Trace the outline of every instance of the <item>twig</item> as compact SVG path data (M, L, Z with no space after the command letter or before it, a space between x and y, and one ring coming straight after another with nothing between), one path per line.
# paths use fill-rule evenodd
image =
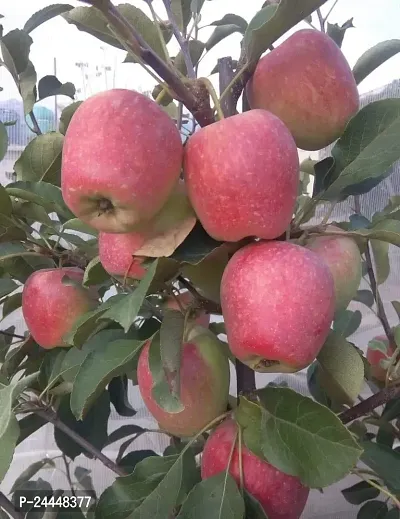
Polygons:
M234 78L233 62L231 57L226 57L218 59L219 81L219 85L220 93L227 92L227 88L231 83L233 76ZM234 115L236 111L236 106L233 97L226 94L224 98L221 94L220 101L221 109L226 117Z
M36 117L33 112L32 110L29 114L31 120L33 125L33 130L37 135L41 135L42 133L42 132L37 121Z
M158 22L158 17L156 12L154 9L153 5L152 0L145 0L148 5L152 15L154 23L157 29L160 41L162 46L169 65L172 66L172 62L169 56L168 50L164 38L160 25Z
M333 10L337 4L339 0L335 0L332 6L325 17L324 18L324 22L326 22Z
M70 468L68 461L64 453L62 453L62 459L63 459L66 471L65 474L73 496L76 496L75 490L73 485L71 477Z
M322 15L320 8L318 8L316 12L319 20L321 29L320 30L325 33L325 21Z
M14 334L4 331L0 330L0 334L8 337L22 339L20 340L25 340L27 337L16 334Z
M172 26L173 32L176 39L182 51L187 71L187 74L190 79L195 79L196 75L192 59L190 55L189 47L188 42L183 36L179 29L171 7L171 0L163 0L164 5L167 13L168 18Z
M219 121L220 120L224 119L224 114L221 108L221 106L216 92L210 80L206 78L201 78L202 83L205 85L213 101L218 117Z
M0 509L2 509L8 513L13 519L24 519L24 514L16 510L14 506L10 500L1 492L0 493Z
M400 385L397 385L383 389L377 393L359 403L351 408L346 410L339 414L339 417L342 423L346 424L360 417L368 414L375 409L383 405L396 398L400 397Z
M108 468L118 475L121 476L127 476L126 472L110 459L106 456L103 453L61 421L53 411L49 410L35 408L34 412L52 424L61 431L101 462Z

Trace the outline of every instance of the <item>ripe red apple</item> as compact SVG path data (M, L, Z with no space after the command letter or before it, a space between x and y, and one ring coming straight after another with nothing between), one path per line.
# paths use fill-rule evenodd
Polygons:
M292 133L298 147L304 150L316 150L326 147L340 137L351 117L355 115L359 108L359 96L356 83L350 67L339 47L328 35L315 30L304 29L296 32L271 52L259 60L254 74L247 86L247 94L251 108L262 108L273 113L283 121Z
M154 102L138 92L122 89L114 89L95 95L82 103L75 113L67 129L63 147L61 183L63 197L70 210L79 218L99 231L120 233L132 231L136 225L150 220L164 205L179 177L181 171L183 148L179 132L171 118Z
M319 236L310 240L306 247L318 254L327 264L333 276L335 292L335 311L339 311L346 308L356 294L360 284L362 275L362 262L360 252L356 243L352 238L344 236ZM327 230L341 231L341 229L335 226L328 226Z
M227 409L230 376L228 359L221 349L221 345L213 334L201 328L194 328L190 333L187 341L182 348L180 375L180 397L185 409L177 413L170 413L161 408L153 398L152 394L153 380L149 365L149 351L150 343L146 344L139 357L137 373L140 392L146 406L163 430L175 436L182 437L190 437L197 433L211 421Z
M299 519L303 511L309 495L309 489L301 484L298 478L286 474L280 471L267 462L259 458L242 444L242 460L244 488L260 503L269 519ZM202 456L201 473L203 480L211 477L227 469L234 441L237 439L237 425L233 419L227 419L214 430L206 442ZM229 472L239 486L240 483L239 448L236 444L229 468Z
M143 235L137 232L128 233L122 234L108 233L100 232L98 240L100 260L105 270L111 275L119 277L126 277L134 279L142 279L146 273L146 269L141 265L146 258L134 256L135 252L141 247L145 239Z
M185 149L184 170L189 197L200 221L209 235L217 240L235 242L250 236L268 239L273 239L283 233L289 224L292 217L297 193L299 178L299 160L297 150L290 132L278 118L264 110L252 110L225 119L203 128L190 137Z
M80 268L66 267L58 269L46 269L37 271L30 275L23 288L22 301L22 311L27 326L34 340L42 347L48 349L66 345L63 340L66 333L70 331L75 322L80 316L94 308L97 304L97 294L92 290L88 290L81 286L83 279L84 273ZM74 284L63 284L62 279L66 276L71 279Z
M234 254L226 267L221 284L221 303L229 345L233 355L256 371L265 372L295 372L308 366L315 358L327 338L334 312L334 289L332 276L326 264L316 253L292 243L280 242L259 242L244 247Z
M169 309L177 310L181 311L181 305L183 310L186 310L193 302L193 297L189 291L182 293L175 297L169 296L166 301L166 307ZM210 315L203 311L201 311L196 319L196 323L204 328L208 328L210 321ZM177 298L180 302L178 304Z
M366 357L369 362L371 366L371 375L376 379L382 382L386 382L386 377L387 369L380 365L380 361L391 357L397 348L394 344L390 344L386 336L384 334L373 339L384 343L387 347L386 356L383 351L372 349L368 346L367 350Z

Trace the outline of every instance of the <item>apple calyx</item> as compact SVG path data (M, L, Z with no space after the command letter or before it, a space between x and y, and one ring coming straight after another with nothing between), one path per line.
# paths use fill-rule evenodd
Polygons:
M97 203L98 205L98 216L100 216L103 214L109 213L113 211L114 210L114 206L112 202L108 199L103 197L103 198L98 199Z
M246 365L252 369L257 372L264 373L294 373L304 368L298 367L281 362L277 360L272 360L259 357L256 357L250 360L243 361Z

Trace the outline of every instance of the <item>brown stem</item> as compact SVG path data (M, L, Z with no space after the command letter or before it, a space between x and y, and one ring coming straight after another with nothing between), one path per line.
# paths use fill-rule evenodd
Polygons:
M14 519L24 519L24 514L16 510L14 506L10 500L1 492L0 493L0 509L2 509L6 512Z
M25 340L27 337L16 334L15 334L0 330L0 334L8 337L15 338L23 340Z
M66 471L66 477L71 490L72 495L75 496L76 496L72 481L70 469L70 466L67 459L65 454L63 452L62 455L62 459L63 459Z
M346 410L339 414L339 417L343 424L346 424L360 417L368 414L376 408L381 406L396 398L400 397L400 385L397 385L383 389L377 393L359 403L351 408Z
M35 409L35 413L54 425L58 429L68 436L79 445L101 462L108 468L118 475L121 476L127 476L126 472L94 446L82 437L61 421L53 411L42 409Z

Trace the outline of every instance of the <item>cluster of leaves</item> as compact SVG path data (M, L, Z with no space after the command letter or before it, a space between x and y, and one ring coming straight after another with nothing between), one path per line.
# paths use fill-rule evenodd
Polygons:
M91 458L113 443L121 442L115 466L128 475L120 478L99 497L97 505L81 515L88 517L131 517L180 518L209 515L222 518L266 517L259 504L249 494L242 495L228 472L201 482L196 456L204 445L205 433L189 442L175 442L161 456L151 450L126 452L145 429L129 423L108 434L108 426L111 404L121 416L134 417L136 413L128 401L128 384L136 384L137 355L147 340L158 337L163 352L154 370L159 401L170 407L180 396L171 392L162 368L178 369L182 320L175 312L163 315L158 303L160 294L169 293L183 275L195 289L219 305L213 274L218 268L218 254L224 252L224 245L211 239L198 223L190 228L168 252L146 262L147 274L141 282L130 287L106 274L98 258L97 233L74 217L63 201L60 188L61 157L65 132L79 102L73 102L61 114L59 131L41 134L32 112L35 103L51 95L67 95L74 100L75 88L71 83L62 84L52 75L38 81L29 55L32 31L48 20L61 15L68 23L123 51L127 47L95 7L54 4L34 14L22 28L1 36L2 63L12 75L24 102L25 114L30 116L35 135L14 166L18 181L0 188L0 294L4 318L21 308L21 288L31 273L44 268L74 265L85 269L84 287L96 286L103 300L96 309L84 315L65 338L70 347L45 352L28 335L18 338L10 327L0 335L0 437L2 444L0 479L4 477L11 463L15 447L49 421L55 423L54 438L62 454L71 460L82 454ZM267 387L255 393L254 398L241 397L233 414L243 430L243 441L246 447L284 472L298 476L305 485L319 489L341 480L361 460L371 470L366 480L342 492L349 503L363 504L358 517L396 518L396 510L377 500L381 488L393 498L400 495L400 450L393 444L399 437L400 402L389 402L381 414L374 413L345 427L336 415L355 402L365 378L377 392L377 381L371 381L368 364L360 351L346 339L361 325L361 312L346 310L336 315L331 336L307 375L313 400L281 387ZM294 235L312 216L319 203L343 201L347 196L365 194L390 174L390 167L400 158L399 123L400 106L398 98L371 103L354 117L328 157L302 173L293 227ZM303 19L312 24L312 14L325 0L305 0L293 7L291 0L268 1L249 23L231 12L209 25L216 27L206 42L199 40L199 24L204 0L170 1L175 23L185 38L194 67L222 39L235 32L243 35L236 73L239 79L280 36ZM394 196L383 211L375 214L371 221L357 215L349 223L339 222L344 232L356 239L363 253L370 242L375 260L378 285L389 276L388 244L400 246L400 198ZM182 78L190 75L183 50L171 58L167 46L173 35L173 24L154 15L151 2L147 2L155 20L133 5L123 3L116 8L157 55ZM358 83L400 49L400 42L392 40L367 51L355 65L354 74ZM49 459L37 461L14 482L12 496L23 489L34 490L45 495L58 493L36 473L56 463ZM78 466L72 479L66 462L66 476L73 488L94 492L89 473ZM163 85L157 85L152 94L175 120L178 116L178 106ZM362 289L355 299L375 311L375 293ZM328 24L328 30L340 46L349 22L340 27ZM6 123L0 123L0 161L7 151ZM314 177L314 194L309 197L307 188L310 176ZM139 63L138 57L129 52L124 61ZM322 228L309 226L307 232L320 233ZM400 318L400 301L392 303ZM218 336L224 331L216 326L211 328ZM396 345L400 347L399 332L395 332ZM218 65L210 73L218 73Z

